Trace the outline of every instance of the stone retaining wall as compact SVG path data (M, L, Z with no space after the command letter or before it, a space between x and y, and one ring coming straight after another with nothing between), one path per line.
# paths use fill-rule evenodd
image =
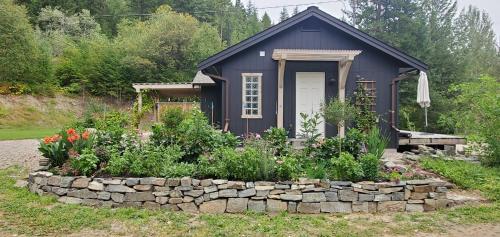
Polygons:
M219 179L210 179L200 180L187 177L181 178L97 178L58 176L48 172L37 172L29 174L29 191L41 194L51 194L57 196L59 201L65 203L113 207L140 207L156 209L162 208L175 211L180 210L195 213L240 213L245 211L264 212L276 212L287 211L291 213L335 213L399 211L416 212L430 211L448 206L451 202L447 198L446 193L451 184L445 182L433 180L420 180L402 181L398 183L389 182L383 183L364 182L356 183L341 181L325 181L317 179L300 179L296 182L251 182L231 181Z

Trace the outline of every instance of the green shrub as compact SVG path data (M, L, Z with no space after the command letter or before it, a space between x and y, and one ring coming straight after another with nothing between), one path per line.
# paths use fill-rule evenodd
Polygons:
M355 128L352 128L347 131L344 141L342 143L342 150L351 154L356 158L360 156L359 155L361 151L362 144L365 143L366 139L364 134L359 130Z
M287 131L283 128L279 128L271 127L265 131L263 138L266 141L275 149L275 155L280 155L284 153L284 151L286 151L288 147L288 135Z
M99 163L99 158L97 157L92 149L85 149L82 154L72 159L71 160L71 167L79 173L77 174L85 175L89 175L93 173L96 170Z
M175 129L179 126L182 121L187 117L187 113L182 110L182 108L178 107L172 107L164 110L161 116L161 120L162 124L168 128Z
M121 137L126 130L129 123L129 117L127 113L117 111L113 111L106 114L99 118L95 122L95 128L102 133L107 133L112 141L120 141Z
M321 179L327 178L328 176L329 164L328 166L327 161L321 160L314 161L310 160L309 162L305 162L304 167L305 165L305 175L310 178Z
M367 135L366 142L366 144L368 152L374 155L379 159L382 157L383 153L389 142L389 138L383 135L377 127L375 127L371 129Z
M296 155L290 153L292 152L287 152L287 156L280 156L276 162L276 175L277 179L282 180L289 180L294 179L299 177L301 173L300 158Z
M363 171L364 179L367 180L376 181L377 177L378 179L379 167L380 163L378 158L374 155L370 153L361 156L359 160L360 163Z
M122 155L116 152L112 153L105 169L105 171L109 173L114 176L126 175L130 165L129 159L133 156L132 151L127 151Z
M332 163L334 174L337 179L343 180L358 181L362 179L363 175L363 170L361 164L357 162L351 154L344 152L342 152L338 158L332 158Z

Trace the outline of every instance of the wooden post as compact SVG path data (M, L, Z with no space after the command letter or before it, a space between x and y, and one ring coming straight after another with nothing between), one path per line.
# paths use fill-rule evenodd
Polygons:
M142 93L140 89L136 89L138 90L136 91L138 94L138 112L140 113L142 110Z
M278 62L278 86L277 115L277 127L279 128L283 128L283 120L284 114L283 110L284 94L284 76L286 60L281 58Z
M345 102L345 87L349 71L352 64L352 60L348 60L344 61L339 61L338 66L339 77L338 86L338 98L341 102ZM338 128L338 132L340 137L343 138L345 135L345 127L339 125ZM343 124L343 122L340 123Z

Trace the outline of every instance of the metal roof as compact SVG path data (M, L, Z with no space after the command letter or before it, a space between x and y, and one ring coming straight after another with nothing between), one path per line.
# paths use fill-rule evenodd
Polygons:
M409 65L423 71L427 71L428 65L421 61L379 40L332 16L321 10L317 7L313 6L278 24L256 34L210 57L199 63L198 68L199 70L203 70L232 56L287 29L311 17L315 17L348 34L372 46Z

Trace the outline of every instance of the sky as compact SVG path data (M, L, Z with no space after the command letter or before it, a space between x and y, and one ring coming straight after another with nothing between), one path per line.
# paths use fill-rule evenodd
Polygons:
M258 8L267 8L265 9L258 9L261 15L265 12L267 12L275 23L279 22L279 18L281 7L273 8L268 7L289 5L288 10L290 14L296 6L293 5L298 5L299 11L305 10L308 6L303 4L316 5L322 10L338 18L342 18L343 14L342 9L346 8L345 3L347 1L339 0L251 0ZM500 40L500 0L458 0L459 10L470 5L474 5L488 13L494 22L494 29L498 39ZM246 4L247 0L241 0Z

